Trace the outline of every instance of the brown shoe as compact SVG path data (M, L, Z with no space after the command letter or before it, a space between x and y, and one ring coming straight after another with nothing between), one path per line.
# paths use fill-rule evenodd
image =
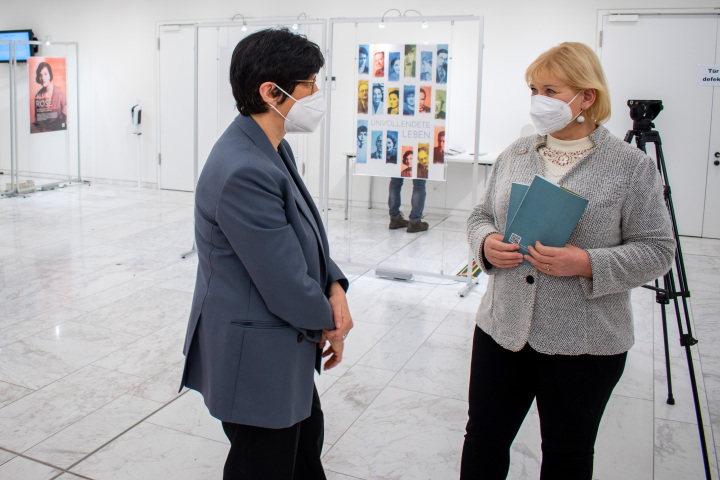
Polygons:
M428 231L429 225L427 222L419 221L417 222L409 222L407 229L408 234L409 233L415 233L424 231Z
M394 217L390 217L389 229L396 229L409 227L408 226L410 222L403 216L401 211L398 216Z

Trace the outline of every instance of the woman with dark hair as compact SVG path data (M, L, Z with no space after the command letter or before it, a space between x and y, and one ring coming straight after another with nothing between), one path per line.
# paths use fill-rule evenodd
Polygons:
M329 369L341 362L345 337L352 326L345 293L349 283L329 255L329 248L321 217L298 172L290 146L284 138L286 133L309 133L316 129L325 114L325 99L316 84L316 76L325 62L318 45L285 29L266 29L248 36L238 43L231 58L230 80L239 115L217 141L197 182L195 201L195 234L198 256L198 273L184 349L186 361L181 385L200 391L211 414L220 420L231 445L224 469L224 479L325 479L320 457L323 443L323 415L314 381L314 369L320 372L322 357L330 357L323 368Z
M64 92L52 83L53 77L52 68L48 62L41 62L36 69L36 83L42 86L35 96L34 103L34 121L32 125L32 133L39 132L47 132L67 129L66 119L67 115L66 98Z

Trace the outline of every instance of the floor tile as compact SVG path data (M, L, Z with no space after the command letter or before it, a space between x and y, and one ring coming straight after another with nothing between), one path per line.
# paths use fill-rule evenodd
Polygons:
M63 471L51 467L41 463L18 456L3 464L0 464L0 478L9 480L13 479L32 480L51 480Z
M56 466L67 468L91 454L108 442L125 431L162 406L162 404L129 395L123 395L107 404L23 453L28 456Z
M390 384L390 386L466 401L468 393L472 339L434 333L422 346L395 377Z
M228 445L148 423L143 423L128 432L73 468L72 472L98 480L125 480L131 478L161 480L215 480L222 477L222 470L228 451Z
M167 405L148 419L146 422L222 443L230 444L223 430L221 421L213 417L209 413L202 396L199 392L192 390L188 391Z
M92 366L88 366L0 409L0 447L19 452L23 452L69 426L122 395L139 384L141 378Z
M374 479L385 478L416 480L430 479L437 480L459 478L460 454L463 440L464 426L467 419L467 405L461 401L388 387L377 398L365 412L324 457L325 467L331 471L360 478Z

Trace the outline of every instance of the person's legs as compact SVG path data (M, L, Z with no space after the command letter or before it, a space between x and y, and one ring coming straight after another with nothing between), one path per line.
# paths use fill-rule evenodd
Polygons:
M401 190L403 183L403 178L391 178L389 185L389 195L388 199L389 213L390 217L397 217L400 213L399 209L401 205Z
M535 353L527 346L519 352L513 352L505 349L499 345L488 335L476 326L474 335L470 378L468 419L461 463L461 480L497 480L507 478L510 462L510 447L534 399L533 360Z
M413 188L411 202L411 212L409 218L410 222L420 222L422 219L426 196L426 180L418 179L413 179Z
M300 424L300 434L293 480L325 480L326 478L321 462L321 458L324 436L324 416L321 407L319 396L316 389L314 387L311 416L304 420Z
M300 423L284 429L273 429L223 422L222 426L231 444L224 468L223 480L262 480L270 478L285 479L292 479L295 466L296 453L300 430Z
M543 455L540 478L547 480L562 479L583 480L592 478L594 447L601 418L614 388L621 376L624 369L627 353L617 355L605 356L582 355L578 356L542 355L539 368L537 404L540 419Z
M388 201L390 220L389 228L392 229L404 228L408 226L408 220L404 219L400 211L401 201L401 190L404 178L391 178L389 185L389 194Z

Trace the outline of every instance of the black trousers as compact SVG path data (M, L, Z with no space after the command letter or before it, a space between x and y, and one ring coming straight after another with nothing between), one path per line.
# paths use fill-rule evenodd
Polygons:
M320 458L324 440L324 419L317 390L314 388L311 415L306 419L292 426L281 429L273 429L222 422L223 428L231 444L230 450L224 468L224 480L326 480Z
M510 448L534 399L536 398L542 439L542 462L540 478L544 480L571 479L592 480L594 446L601 418L610 396L624 369L627 353L609 356L580 355L576 356L539 354L527 345L519 352L507 351L477 326L474 334L469 393L469 420L467 425L461 465L461 480L485 480L506 479L510 464Z

